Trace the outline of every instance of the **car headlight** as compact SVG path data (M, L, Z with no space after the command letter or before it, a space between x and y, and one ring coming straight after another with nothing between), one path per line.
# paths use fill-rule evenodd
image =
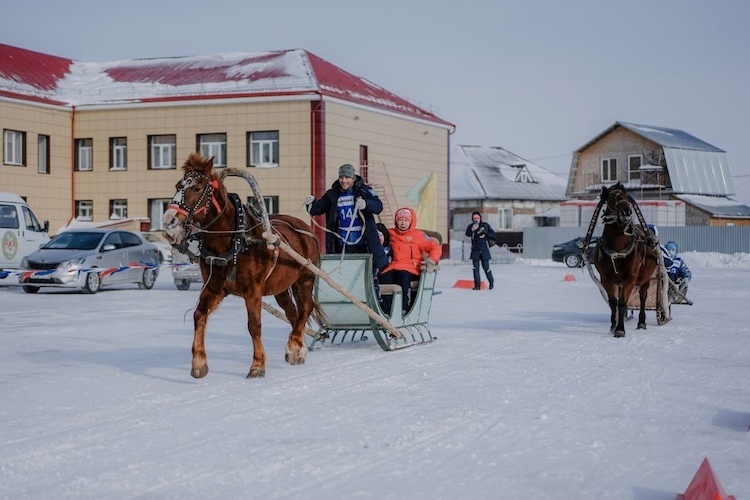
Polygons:
M30 269L28 258L24 257L21 262L21 267L26 269Z
M64 261L58 266L61 268L68 268L80 266L84 262L85 258L79 258L77 259L72 259Z

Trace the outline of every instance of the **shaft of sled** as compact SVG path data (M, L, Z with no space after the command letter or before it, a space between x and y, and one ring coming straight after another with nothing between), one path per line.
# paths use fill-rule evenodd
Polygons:
M262 301L262 308L276 317L287 323L290 323L286 316L282 312L275 308L271 305L264 301ZM303 332L304 333L310 336L315 337L316 333L308 327L304 327Z
M264 231L263 236L270 244L278 246L299 263L307 268L317 276L324 280L330 286L350 300L354 305L362 310L372 319L395 337L399 339L403 338L403 334L371 308L362 302L354 295L349 291L339 285L326 273L316 266L308 259L302 256L276 235Z

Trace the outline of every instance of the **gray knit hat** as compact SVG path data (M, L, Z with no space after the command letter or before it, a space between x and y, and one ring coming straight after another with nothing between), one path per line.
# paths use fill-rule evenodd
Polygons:
M338 176L341 177L346 177L354 179L356 178L355 170L353 166L350 164L344 164L339 167Z

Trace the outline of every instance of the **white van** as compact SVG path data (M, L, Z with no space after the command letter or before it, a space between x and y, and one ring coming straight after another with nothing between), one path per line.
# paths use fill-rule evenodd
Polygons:
M45 221L42 226L22 197L12 193L0 192L0 240L2 245L0 255L0 269L15 269L19 268L22 258L36 250L50 239L47 233L49 229L49 222Z

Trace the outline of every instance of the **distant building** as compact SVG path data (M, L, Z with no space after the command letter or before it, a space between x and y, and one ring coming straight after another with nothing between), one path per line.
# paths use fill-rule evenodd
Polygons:
M437 231L448 238L448 163L449 135L455 128L451 123L364 79L355 76L305 50L289 50L146 59L101 63L81 62L0 44L0 126L3 132L3 160L0 166L0 190L14 192L26 198L40 217L50 220L53 231L74 219L89 221L130 219L144 220L145 229L161 229L161 215L172 197L182 163L192 151L213 157L216 168L235 167L253 173L262 189L270 212L306 216L302 201L309 192L321 196L336 179L339 165L350 162L379 191L387 208L383 216L387 225L396 205L416 205L405 194L424 177L436 174ZM229 187L246 197L250 189L238 181Z
M566 192L567 197L577 200L561 204L561 225L588 225L593 208L581 200L593 200L599 195L602 186L622 182L642 208L647 219L661 225L750 225L750 208L730 198L735 192L726 152L681 130L648 125L642 125L624 122L616 122L574 152Z
M469 224L472 212L476 210L483 214L483 218L498 232L521 232L524 227L559 226L559 204L565 200L565 180L552 172L500 147L490 147L462 145L452 149L450 167L450 203L453 229L464 229Z

